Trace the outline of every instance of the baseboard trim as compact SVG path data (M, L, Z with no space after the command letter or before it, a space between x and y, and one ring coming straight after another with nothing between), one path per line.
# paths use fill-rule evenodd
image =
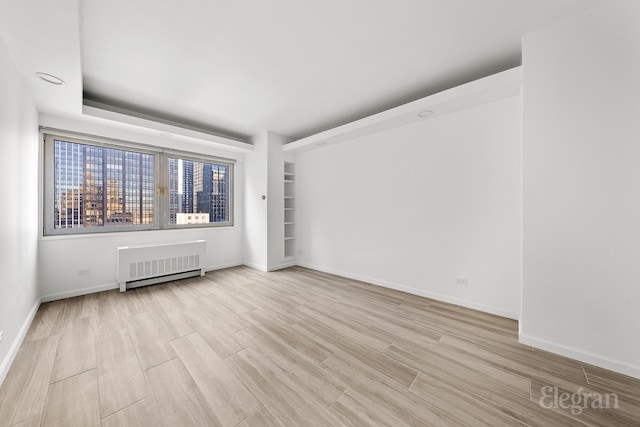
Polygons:
M375 285L408 293L452 304L480 311L515 320L519 320L518 314L498 307L491 306L453 297L406 286L369 277L352 274L328 268L300 262L296 265L307 268L352 279L357 280Z
M114 282L101 285L79 289L43 296L41 299L42 302L49 302L62 299L85 295L119 288L118 283ZM206 267L205 272L234 267L242 265L239 261L238 263L221 264L221 265Z
M58 300L68 298L101 292L114 289L120 288L117 282L113 282L105 284L92 287L83 288L74 290L57 293L44 296L41 299L42 302L49 302Z
M233 262L235 263L222 264L214 266L207 267L203 270L206 272L218 270L235 267L240 266L244 265L243 264L242 262Z
M37 299L20 329L10 348L8 353L0 365L0 386L2 385L16 356L36 314L41 303L41 299Z
M640 379L640 366L617 361L600 355L570 347L520 333L519 336L519 342L522 344L532 346L539 349L550 352L609 370Z
M265 266L249 262L243 262L243 265L247 266L251 268L265 272L268 272L268 270L267 266Z
M268 267L269 272L291 267L297 265L297 264L296 260L292 260L277 265Z

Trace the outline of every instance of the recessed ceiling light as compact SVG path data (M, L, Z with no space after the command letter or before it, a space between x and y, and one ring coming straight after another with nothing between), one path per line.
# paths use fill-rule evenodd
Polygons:
M36 72L35 75L44 81L55 85L64 85L65 81L61 79L60 78L50 74L42 72Z
M160 136L164 137L168 137L168 138L173 136L172 134L164 132L163 132L159 134L161 135Z
M326 144L326 142L322 141L318 142L314 145L319 146L325 146Z
M422 111L417 114L418 116L419 117L423 118L431 116L433 113L433 111L429 110L426 110Z

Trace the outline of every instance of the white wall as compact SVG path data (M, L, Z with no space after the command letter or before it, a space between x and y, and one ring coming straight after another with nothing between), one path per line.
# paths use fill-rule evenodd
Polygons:
M40 236L39 253L40 293L44 300L57 299L116 287L116 250L117 246L178 242L188 240L203 239L207 241L207 257L205 268L209 270L242 264L243 259L244 199L244 170L243 155L209 147L205 144L201 145L179 141L171 142L116 128L50 116L41 116L40 121L43 125L108 137L118 138L130 141L151 144L216 156L221 156L237 160L234 170L234 226L229 227L176 230L164 230L68 236ZM77 276L78 269L90 269L90 275Z
M244 232L244 263L254 268L266 271L268 262L268 206L266 198L268 188L268 132L266 131L253 137L252 142L255 150L245 155L245 189L244 212L245 227ZM264 201L261 196L265 196Z
M207 241L207 257L205 269L212 270L242 264L242 242L241 231L237 225L232 227L179 230L151 231L114 233L86 236L60 236L42 238L39 246L40 266L40 290L44 301L62 298L109 289L116 288L116 247L121 246L177 242L202 239ZM86 276L77 276L78 269L90 269L90 274Z
M265 271L270 271L295 264L293 263L284 264L284 160L293 160L292 155L283 153L283 145L290 140L271 131L265 131L253 137L254 151L245 154L246 170L246 182L244 252L244 263L255 268Z
M2 207L0 213L0 330L4 330L4 337L0 343L0 384L4 378L21 340L21 329L28 321L39 301L37 285L38 203L38 115L30 96L15 68L4 42L0 37L0 131L0 144L2 152L3 163L0 169L0 180L3 184L2 189Z
M524 99L524 266L521 341L604 367L640 377L640 156L640 3L617 2L625 7L593 10L526 37L523 44Z
M513 97L486 105L390 130L355 140L299 154L296 159L299 264L514 318L518 317L520 306L521 269L521 147L520 97ZM456 277L468 278L469 286L455 285Z

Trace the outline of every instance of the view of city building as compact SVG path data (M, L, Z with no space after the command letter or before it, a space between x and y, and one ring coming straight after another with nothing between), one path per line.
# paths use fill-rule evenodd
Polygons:
M168 158L169 176L169 186L168 190L169 194L169 224L177 224L177 214L180 210L182 204L179 187L179 164L178 159L172 158Z
M130 225L151 225L155 224L156 188L154 155L55 140L54 145L54 229ZM172 158L168 158L168 180L169 224L229 222L229 166ZM182 214L198 214L190 218Z
M194 213L209 213L209 222L229 222L229 166L186 160L169 158L169 161L177 161L179 167L182 171L181 182L181 205L176 211L183 214Z
M98 147L56 140L54 146L54 228L92 227L110 225L145 225L154 223L155 189L155 168L153 155L114 149Z
M209 213L177 213L177 225L192 224L205 224L210 223Z

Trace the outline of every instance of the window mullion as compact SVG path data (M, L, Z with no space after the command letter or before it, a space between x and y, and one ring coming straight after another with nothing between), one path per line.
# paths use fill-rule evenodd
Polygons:
M156 213L157 214L156 219L158 228L163 229L167 228L168 222L168 214L169 204L167 199L168 195L167 186L168 188L168 164L166 155L161 153L156 155L156 195L155 199Z

